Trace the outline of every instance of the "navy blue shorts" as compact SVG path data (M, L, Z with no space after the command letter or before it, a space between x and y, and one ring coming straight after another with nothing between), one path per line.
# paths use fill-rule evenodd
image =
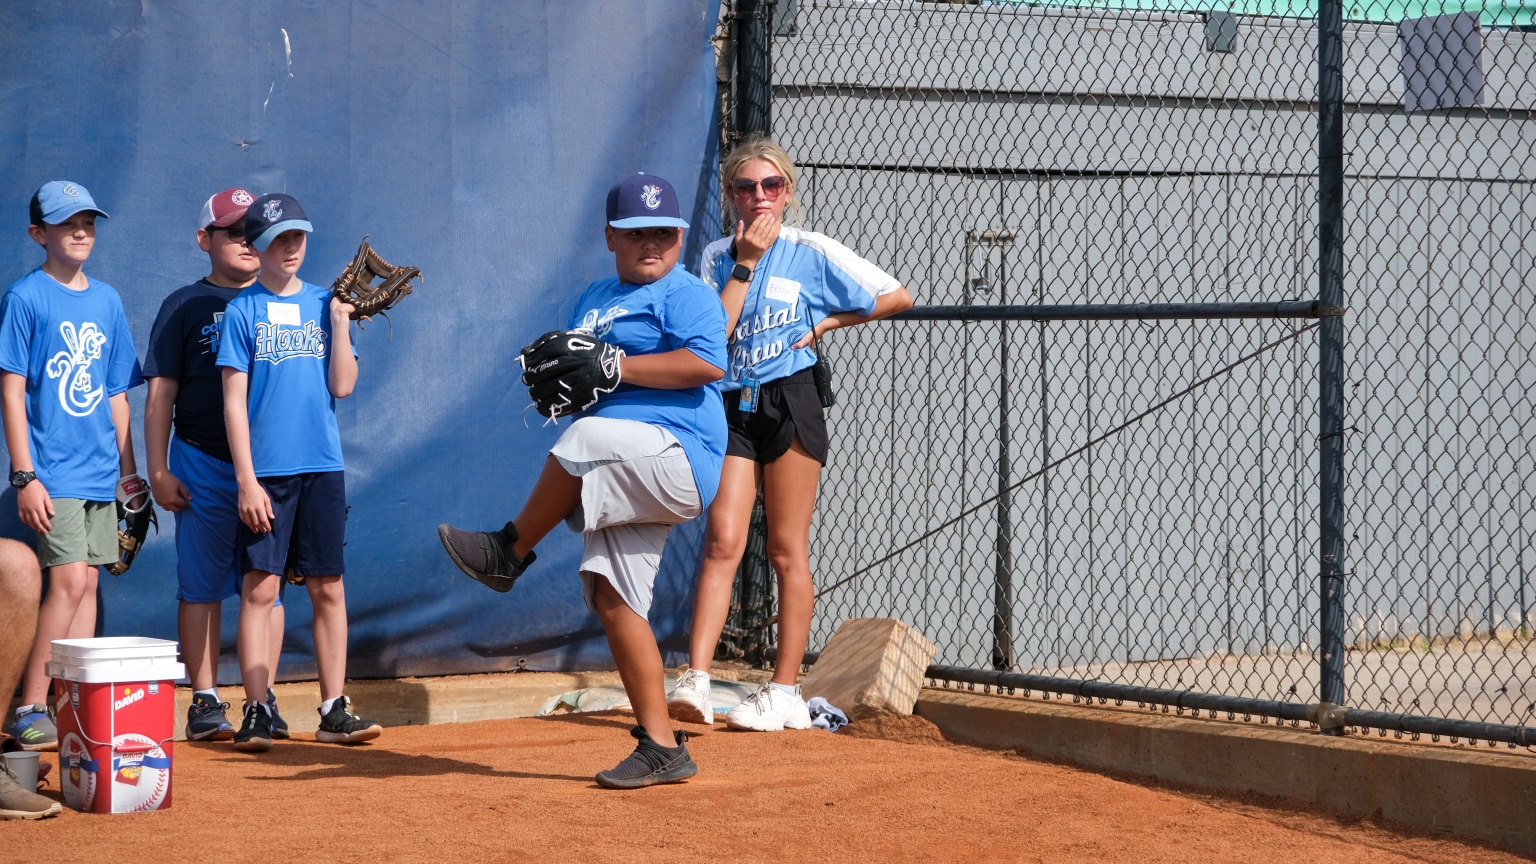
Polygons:
M300 577L340 575L344 573L343 547L345 538L346 510L344 472L336 471L258 478L271 499L274 515L271 532L258 535L241 523L237 543L243 572L257 571L282 575L290 567Z

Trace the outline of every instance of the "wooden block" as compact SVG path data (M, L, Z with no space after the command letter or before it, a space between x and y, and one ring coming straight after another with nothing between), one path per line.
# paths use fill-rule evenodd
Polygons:
M843 621L800 686L806 699L820 696L847 714L851 720L883 714L910 715L917 700L926 669L936 654L936 646L913 627L897 619L885 618L865 618Z

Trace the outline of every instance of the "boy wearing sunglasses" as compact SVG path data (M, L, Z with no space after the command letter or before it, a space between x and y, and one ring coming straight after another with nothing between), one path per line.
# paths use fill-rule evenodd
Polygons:
M223 741L235 736L218 693L216 677L221 644L220 611L221 601L239 594L242 576L236 562L235 543L238 530L237 485L225 427L221 373L215 363L219 351L222 319L228 302L256 281L261 260L244 239L244 217L257 196L238 186L214 194L204 203L197 220L196 243L209 256L210 275L172 293L163 302L154 324L144 368L149 385L145 416L145 436L151 489L155 502L174 514L176 527L179 641L194 695L187 717L186 738L192 741ZM288 727L277 712L272 689L285 623L280 596L272 615L271 659L267 695L273 719L273 737L288 738Z

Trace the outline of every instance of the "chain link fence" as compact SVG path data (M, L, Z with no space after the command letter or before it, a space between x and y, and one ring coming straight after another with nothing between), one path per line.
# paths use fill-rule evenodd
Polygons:
M814 649L847 617L894 616L911 622L939 644L939 664L1300 703L1319 702L1319 360L1317 323L1283 318L1037 322L945 320L894 321L834 333L826 342L840 396L813 534L813 567L821 593L811 642ZM923 305L1210 304L1315 299L1319 291L1318 7L1282 1L1180 9L1054 5L779 0L771 49L771 130L799 163L807 227L833 236L901 278ZM1355 708L1520 726L1536 725L1536 507L1536 353L1536 83L1536 41L1526 8L1444 17L1457 9L1404 3L1344 7L1345 704Z

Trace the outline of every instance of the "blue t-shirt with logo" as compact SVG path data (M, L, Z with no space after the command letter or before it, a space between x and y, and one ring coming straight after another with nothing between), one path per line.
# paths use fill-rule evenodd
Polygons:
M178 289L165 299L154 323L144 364L144 375L148 378L162 377L177 380L178 386L174 404L174 427L177 437L207 454L226 462L231 462L223 410L222 376L216 364L220 345L221 321L228 303L243 289L220 287L204 279Z
M13 284L0 302L0 369L26 377L26 414L34 469L51 496L96 501L113 501L119 473L119 456L109 399L144 382L120 296L110 285L88 277L85 291L72 290L37 268Z
M739 390L748 375L763 383L784 378L815 364L816 356L812 347L795 350L791 347L817 323L834 313L853 312L866 316L873 313L877 297L901 288L898 280L827 236L784 225L778 238L757 264L736 327L729 339L729 366L720 387L723 391ZM701 256L700 275L717 293L724 287L735 263L729 252L734 238L727 236L708 245Z
M257 477L278 477L307 473L345 470L333 398L328 383L331 334L329 311L330 292L305 281L294 295L277 296L258 282L235 297L225 309L217 365L249 373L248 406L252 462Z
M655 282L644 285L625 284L615 277L593 282L581 296L570 319L569 327L591 329L598 338L633 355L659 354L685 348L717 368L725 369L725 315L717 294L697 278L680 267ZM606 394L584 414L650 423L666 429L678 439L688 457L703 507L708 508L718 488L727 435L723 403L715 383L683 389L656 389L621 383L612 394Z

